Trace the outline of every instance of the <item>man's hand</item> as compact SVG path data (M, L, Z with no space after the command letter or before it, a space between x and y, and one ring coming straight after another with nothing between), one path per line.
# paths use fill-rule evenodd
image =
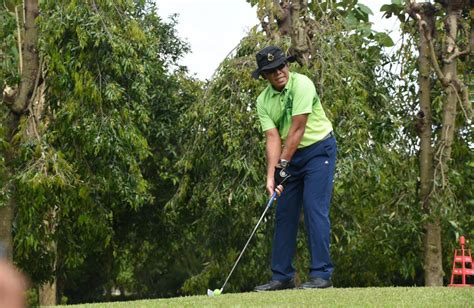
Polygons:
M282 185L278 185L275 189L274 181L274 177L270 177L267 179L267 183L266 188L269 196L273 195L274 192L277 192L278 197L280 196L283 191L283 187Z

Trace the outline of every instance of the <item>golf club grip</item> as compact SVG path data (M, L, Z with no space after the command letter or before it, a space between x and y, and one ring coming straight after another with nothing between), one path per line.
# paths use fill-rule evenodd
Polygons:
M275 191L272 195L265 208L265 209L256 225L246 243L229 274L226 279L221 289L222 290L224 289L228 281L236 267L251 240L257 229L264 217L266 213L271 206L273 202L276 198L277 196L277 192Z
M267 204L268 209L270 206L271 208L271 206L276 198L277 196L277 192L275 191L272 195Z

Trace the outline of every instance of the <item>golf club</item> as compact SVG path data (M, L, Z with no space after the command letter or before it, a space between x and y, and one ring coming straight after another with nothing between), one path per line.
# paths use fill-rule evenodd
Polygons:
M277 192L275 191L272 195L267 204L264 211L252 232L244 247L243 248L234 265L226 279L223 285L220 289L216 289L213 291L209 289L207 291L207 295L210 296L216 296L222 294L223 291L228 281L236 267L241 258L249 243L255 233L257 229L264 217L266 213L273 203L277 196Z

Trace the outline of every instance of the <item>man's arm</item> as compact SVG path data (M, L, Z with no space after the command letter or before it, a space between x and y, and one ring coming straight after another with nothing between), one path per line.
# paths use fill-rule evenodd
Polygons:
M274 184L274 177L275 167L280 159L281 149L281 139L277 128L273 128L265 131L266 141L266 146L267 168L267 182L266 187L269 194L273 193L275 189Z
M297 149L304 134L307 121L308 117L308 114L302 114L300 115L296 115L292 117L292 122L281 156L277 160L281 158L286 160L290 162L293 155Z

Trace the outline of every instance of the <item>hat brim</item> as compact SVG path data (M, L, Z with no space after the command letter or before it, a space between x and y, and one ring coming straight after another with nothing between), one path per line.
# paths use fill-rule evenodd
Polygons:
M257 68L254 72L253 70L252 76L254 79L258 79L261 73L264 71L273 69L279 66L285 62L295 62L296 58L295 56L289 56L285 58L282 58L263 67L259 68Z

